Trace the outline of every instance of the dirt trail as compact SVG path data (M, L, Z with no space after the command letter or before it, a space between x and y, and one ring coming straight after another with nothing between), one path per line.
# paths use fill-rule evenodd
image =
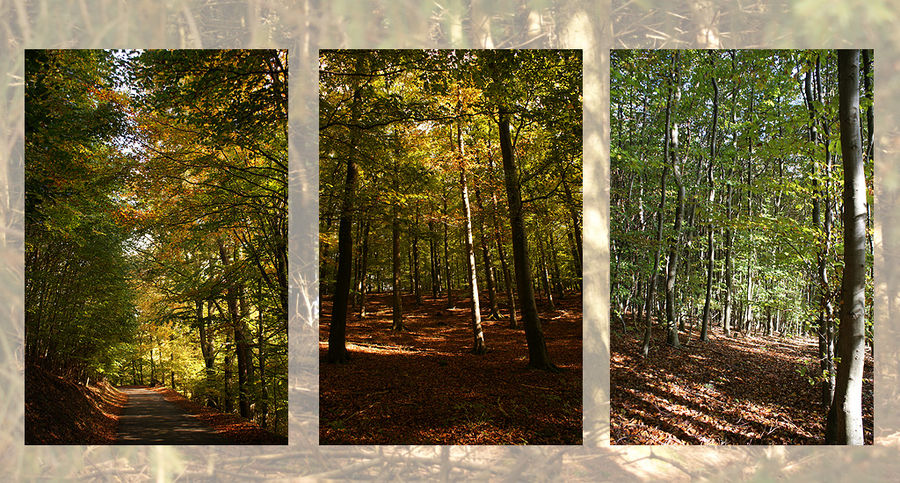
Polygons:
M137 388L119 388L122 392L128 395L128 400L120 417L116 444L164 444L168 445L187 444L207 445L212 444L229 444L226 440L212 429L174 404L165 400L163 395L149 389Z

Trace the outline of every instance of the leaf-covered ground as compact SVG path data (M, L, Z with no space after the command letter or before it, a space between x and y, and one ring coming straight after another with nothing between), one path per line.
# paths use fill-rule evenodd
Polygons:
M392 333L390 299L387 295L369 296L367 317L361 319L354 312L347 324L347 346L352 360L347 364L320 364L320 444L581 444L582 437L582 308L580 295L575 294L558 303L555 311L539 306L548 351L552 360L562 371L558 373L527 369L527 348L523 329L510 329L507 320L483 322L488 354L471 355L473 338L466 301L457 299L455 308L447 309L445 299L432 300L429 296L417 307L413 297L403 297L406 331ZM320 361L326 356L331 300L325 298L320 327Z
M807 374L813 374L816 367L816 340L810 339L737 335L726 339L717 327L712 333L710 342L704 344L697 341L697 330L687 345L677 349L666 346L664 329L655 327L649 358L641 357L642 332L630 325L627 334L623 334L621 325L614 325L611 336L611 443L616 444L824 444L825 409L821 403L819 386L810 384ZM871 353L867 353L864 376L863 397L865 442L871 445L873 437L873 369ZM689 335L682 331L679 338L684 343Z
M116 439L118 418L127 399L125 395L106 383L84 385L73 382L45 371L35 366L28 366L25 375L25 444L113 444Z

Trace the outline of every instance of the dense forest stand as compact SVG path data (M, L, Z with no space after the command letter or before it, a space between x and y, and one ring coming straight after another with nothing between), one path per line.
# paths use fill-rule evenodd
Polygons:
M655 329L664 327L666 346L679 347L679 336L693 337L695 322L700 324L699 338L710 351L734 337L813 340L815 369L802 369L817 392L816 401L828 415L826 441L859 444L865 439L860 420L865 391L860 391L865 347L872 345L872 327L866 316L872 309L871 216L866 198L872 187L872 52L835 51L662 51L614 51L612 55L611 232L611 316L626 335L632 326L644 329L640 352L651 365L670 352L658 345ZM666 290L664 303L657 300L657 293ZM680 131L680 142L672 135Z

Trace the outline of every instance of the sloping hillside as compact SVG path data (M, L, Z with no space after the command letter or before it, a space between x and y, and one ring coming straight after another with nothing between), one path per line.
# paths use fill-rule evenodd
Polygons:
M25 444L110 444L115 441L119 415L127 397L111 386L105 383L87 386L70 382L34 366L29 366L26 370L25 387Z

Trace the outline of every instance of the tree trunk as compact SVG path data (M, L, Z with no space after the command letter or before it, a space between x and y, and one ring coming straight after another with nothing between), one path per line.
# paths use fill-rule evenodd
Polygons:
M497 217L498 205L496 194L492 186L491 191L492 210L491 215L494 235L498 256L501 262L501 268L504 278L504 285L509 308L509 324L511 328L518 329L518 321L517 317L515 288L512 279L505 252L501 227ZM493 160L489 158L489 166L493 172Z
M680 347L678 336L678 329L675 319L675 285L680 253L680 241L684 210L684 199L685 193L678 153L678 126L676 121L671 128L671 148L669 153L675 182L677 187L677 192L674 231L670 239L666 283L666 318L668 330L667 344L673 347ZM679 53L676 51L673 61L674 76L676 88L676 103L680 96L679 91L679 78L678 71Z
M350 299L350 307L354 310L358 310L358 307L361 300L360 293L360 286L363 278L362 271L362 259L359 255L362 251L362 243L363 238L362 233L364 227L362 223L357 223L356 228L356 245L355 252L357 255L354 260L353 263L351 282L352 289Z
M404 330L403 322L401 292L401 277L400 236L399 207L395 204L392 209L392 229L391 227L392 238L392 331L400 331Z
M232 331L225 330L226 334L225 348L223 362L223 374L224 392L223 396L224 400L224 410L227 414L233 412L234 408L234 402L231 385L232 371L232 353L229 349L233 344L233 340ZM219 315L224 318L225 316L220 307L216 306L219 310Z
M552 281L552 286L558 300L562 300L564 293L561 271L557 253L555 241L553 234L553 228L551 227L548 231L548 243L553 270Z
M822 232L822 239L817 250L817 265L816 270L818 293L817 330L820 370L824 377L821 390L821 399L824 406L828 408L834 396L833 339L832 319L833 313L830 302L829 285L827 273L827 260L829 255L830 227L831 216L830 203L824 202L826 212L824 226L822 221L823 192L828 190L821 187L818 180L821 174L818 162L813 159L813 189L814 193L812 219L813 227ZM808 134L808 141L814 144L818 142L816 131L816 114L811 84L812 72L807 72L804 81L804 88L810 120ZM826 159L828 155L828 139L826 134L825 143ZM820 99L822 94L817 90Z
M449 253L449 242L448 223L447 218L448 214L447 209L447 201L445 196L443 199L443 215L444 240L443 238L444 250L445 278L445 282L447 293L447 308L451 308L454 307L450 262Z
M212 346L211 335L207 327L208 323L207 319L203 317L203 301L198 299L195 303L198 328L199 332L201 353L204 361L206 382L205 399L207 406L212 399L212 390L215 378L214 367L215 354Z
M710 158L707 170L707 182L709 185L707 234L707 272L706 293L703 312L700 339L703 343L708 341L708 329L710 321L710 312L715 261L714 232L712 224L712 216L713 204L715 200L715 188L713 174L713 167L715 162L716 150L716 135L718 108L718 85L714 76L712 82L714 91L713 104L713 116L711 133L710 138Z
M545 248L542 237L539 232L537 237L538 241L538 248L540 256L540 271L542 287L545 294L545 298L549 305L551 310L555 310L555 305L552 292L550 286L549 273Z
M520 304L522 309L529 355L529 367L553 371L559 370L550 361L535 303L528 252L519 181L509 131L508 114L501 109L499 113L499 135L509 210L509 216L512 233L513 254Z
M488 291L488 298L490 310L488 318L492 320L498 320L501 318L499 312L496 291L495 277L493 263L490 251L490 246L485 231L483 215L485 213L480 190L476 184L475 191L476 201L480 212L483 216L479 217L480 233L480 242L484 267L485 267L485 275Z
M464 236L465 240L467 277L470 285L471 305L471 317L474 340L472 353L480 355L486 353L486 348L481 320L480 307L477 278L477 270L475 258L470 205L468 197L467 174L465 156L462 140L461 123L457 122L457 150L460 173L460 189L464 219Z
M366 317L366 294L368 287L366 280L369 268L369 219L363 225L362 259L359 264L359 278L357 281L356 291L359 297L359 317Z
M575 264L579 288L583 277L582 264L583 255L581 225L580 220L580 211L576 208L576 204L572 195L571 190L567 182L564 174L561 174L561 183L563 187L567 206L568 206L572 220L572 229L574 236L574 251L573 256Z
M680 238L683 219L685 190L681 175L681 170L677 154L678 144L678 132L677 124L672 128L671 135L672 148L670 154L672 158L673 174L677 188L677 192L674 231L671 238L667 266L666 289L666 321L668 330L667 339L667 344L673 347L680 347L678 336L678 328L675 318L675 285L680 253Z
M838 50L839 91L839 106L842 154L844 173L843 203L844 207L844 267L842 283L842 298L838 348L840 356L837 372L837 383L834 400L830 408L826 434L826 443L858 445L864 444L862 421L862 381L865 349L866 203L866 191L859 125L859 52L855 50Z
M671 84L668 91L666 106L664 142L663 160L665 164L661 177L660 198L659 208L657 212L657 224L656 247L654 254L654 265L648 281L648 292L645 307L646 322L642 345L642 353L644 357L648 356L652 333L652 316L655 311L654 306L662 244L663 224L665 208L666 190L670 138L669 134L671 122L671 109L673 90Z
M437 299L440 291L441 293L441 286L439 265L437 251L437 245L435 225L433 218L429 218L428 224L429 230L429 249L430 263L431 285L432 295L433 299Z
M874 131L873 83L869 76L873 73L871 54L869 49L862 50L863 62L863 74L864 96L869 101L869 105L866 110L867 136L866 146L863 152L865 165L874 163L874 141L873 137ZM872 234L875 232L871 213L867 212L868 227L867 232L867 241L869 253L874 253L874 242ZM874 263L869 268L869 277L874 277ZM867 203L867 210L872 209Z
M258 365L260 392L259 410L257 420L262 428L267 428L268 410L268 387L266 381L265 369L266 363L266 344L263 315L263 296L261 280L258 286L258 312L257 341Z
M752 273L754 253L753 244L753 234L752 227L747 229L747 237L750 248L747 258L747 268L746 273L747 295L746 299L743 303L742 317L740 325L744 331L748 331L753 318L753 273ZM756 133L749 133L747 137L748 147L748 155L746 167L747 173L747 217L752 220L753 192L752 182L753 178L752 165L753 137ZM753 103L754 95L754 91L751 86L751 91L748 116L752 116L754 107Z
M416 302L417 306L422 304L421 284L419 266L419 251L418 247L419 237L419 224L420 218L418 204L415 213L415 223L412 229L413 240L412 244L413 284Z
M346 348L346 326L351 278L352 258L352 214L355 207L355 194L358 174L355 159L359 135L358 128L351 126L349 153L347 159L347 172L341 206L338 233L338 263L333 300L331 321L329 327L328 350L326 357L326 363L345 363L349 361L349 354ZM361 100L361 95L358 78L354 77L353 104L351 108L352 118L358 120ZM360 56L356 66L357 73L362 73L365 69L365 57Z
M230 319L230 324L234 335L235 353L237 360L238 384L238 395L240 415L245 418L249 417L248 385L249 381L249 346L244 319L249 312L243 296L243 285L231 279L226 279L226 302ZM224 242L223 238L219 237L217 241L220 260L227 271L232 266L232 258L229 254ZM236 252L233 259L237 259Z
M155 386L157 384L156 373L156 364L154 358L154 349L151 345L150 356L150 368L151 366L150 382L151 386Z
M238 363L239 397L239 410L241 416L248 419L251 417L250 410L250 389L254 384L253 369L250 345L250 335L245 322L249 316L249 307L244 292L243 283L237 287L237 295L240 307L238 318L235 328L235 344Z
M822 118L825 169L824 220L824 237L823 260L830 258L831 248L831 236L833 223L831 189L832 157L830 151L830 121ZM826 358L826 368L828 376L825 382L828 398L826 406L833 398L836 382L836 377L834 357L835 344L834 323L834 311L830 289L823 298L823 306L825 314ZM820 62L817 56L816 68L817 90L817 100L822 103L822 92L823 88L820 73ZM820 269L820 280L824 283L823 287L829 287L828 272L823 263Z

